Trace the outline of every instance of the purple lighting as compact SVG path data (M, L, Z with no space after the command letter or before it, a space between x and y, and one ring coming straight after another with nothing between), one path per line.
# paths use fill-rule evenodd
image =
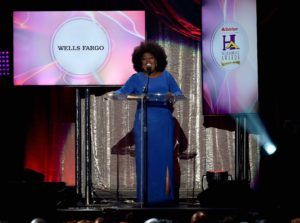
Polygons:
M10 75L10 71L9 58L9 52L7 51L0 51L0 76L6 76Z

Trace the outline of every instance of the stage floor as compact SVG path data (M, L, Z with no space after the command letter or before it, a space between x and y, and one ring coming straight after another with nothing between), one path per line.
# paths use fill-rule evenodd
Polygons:
M198 212L203 212L207 217L207 222L225 222L225 220L230 218L236 221L231 222L257 222L273 218L274 214L274 209L250 207L204 207L196 200L180 200L176 205L155 206L147 207L146 205L139 203L135 203L129 200L119 201L112 201L106 200L90 205L84 205L80 204L75 206L71 206L62 208L57 208L56 212L57 214L57 221L62 222L68 222L82 220L84 219L92 221L99 217L105 219L105 222L136 222L140 223L152 218L156 218L160 222L190 223L192 215Z
M204 192L198 194L197 198L180 198L179 202L171 205L149 206L134 202L134 199L126 197L116 200L116 196L107 198L99 197L93 197L88 201L85 199L78 199L76 194L74 188L65 188L64 185L56 184L31 184L9 183L1 190L0 215L0 222L30 222L37 217L45 219L47 223L74 223L84 219L92 221L99 217L105 218L105 223L120 223L121 221L129 223L142 223L151 218L157 218L162 222L185 223L190 223L192 215L199 211L204 213L208 218L207 222L213 222L220 223L225 222L225 218L230 218L236 220L230 222L259 222L278 223L290 222L287 220L294 216L300 216L300 208L295 208L295 204L285 203L272 203L270 197L261 197L243 190L240 191L236 190L228 192L215 190L208 193Z

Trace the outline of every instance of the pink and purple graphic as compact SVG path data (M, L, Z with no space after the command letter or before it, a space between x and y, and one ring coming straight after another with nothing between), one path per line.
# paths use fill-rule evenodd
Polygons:
M257 51L256 0L239 1L241 0L203 0L202 5L202 58L203 76L202 80L203 98L203 115L221 115L245 113L257 113L258 89Z
M134 72L131 60L131 55L135 47L145 40L145 11L13 11L13 45L14 85L18 86L33 85L91 86L109 86L122 85Z

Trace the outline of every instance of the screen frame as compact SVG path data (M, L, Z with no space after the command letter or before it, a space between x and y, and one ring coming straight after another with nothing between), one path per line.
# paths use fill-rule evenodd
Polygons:
M129 73L127 73L127 78L123 78L123 82L121 83L79 83L66 84L68 83L62 84L51 84L53 83L45 84L46 83L38 84L40 83L34 84L16 84L15 79L16 74L15 73L15 69L16 63L14 57L15 59L15 42L14 44L15 39L14 24L12 24L12 48L13 46L12 55L13 53L12 58L13 58L12 63L12 81L13 86L18 87L34 87L45 86L56 87L54 86L61 87L121 87L132 74L135 73L131 60L131 54L129 59L127 56L128 63L131 67L132 71ZM125 12L139 12L143 14L143 38L138 41L134 46L132 46L130 54L134 51L134 47L138 46L140 42L145 41L147 38L147 34L146 30L147 24L147 19L146 10L142 9L122 10L116 10L108 9L110 10L86 9L71 9L73 10L59 9L52 10L44 9L36 9L32 10L28 9L12 9L11 13L12 17L12 22L15 12L51 12L64 12L68 13L73 12L118 12L116 11Z
M201 50L201 72L202 108L202 114L205 116L232 116L246 114L255 114L259 112L259 91L257 51L258 51L257 41L256 0L249 1L238 7L233 7L236 0L229 1L227 7L230 8L226 10L215 0L204 0L202 3L202 16L201 25L202 29ZM248 44L240 44L247 47L241 48L240 56L245 55L245 60L241 62L241 66L232 69L220 68L220 61L216 60L216 55L215 48L220 49L216 43L216 37L221 36L220 27L227 27L223 24L228 24L240 28L239 31L246 30L246 32L236 32L244 38L239 38L246 41L251 35L251 48L249 40ZM253 15L251 19L250 28L246 27L247 23L243 20L248 14L243 15L241 7L245 8L245 4L251 4L251 8ZM233 33L226 29L223 38L228 42L228 36ZM246 74L249 76L242 79L238 76ZM245 71L246 65L251 71ZM241 87L241 83L245 84L245 89ZM238 21L237 18L240 18L244 16L242 20ZM251 78L249 82L245 81ZM251 62L249 58L252 58Z

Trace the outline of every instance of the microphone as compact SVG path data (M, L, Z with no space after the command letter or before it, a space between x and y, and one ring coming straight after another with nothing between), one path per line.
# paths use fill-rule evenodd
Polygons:
M152 72L152 65L149 63L147 63L146 66L146 70L148 75L150 75Z

